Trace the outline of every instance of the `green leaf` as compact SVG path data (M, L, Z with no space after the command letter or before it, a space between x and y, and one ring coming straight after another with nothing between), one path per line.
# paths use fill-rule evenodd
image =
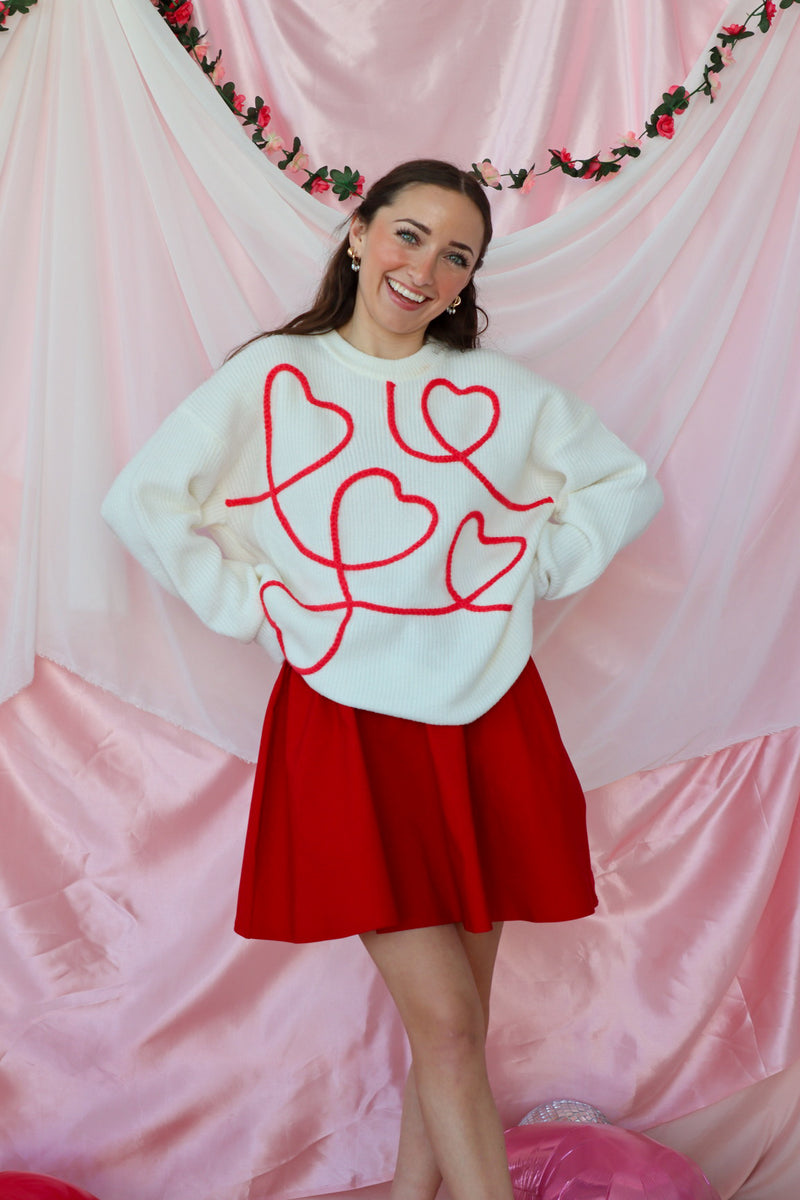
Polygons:
M358 182L360 177L360 171L345 165L344 170L330 169L330 179L332 183L332 191L342 201L357 193Z
M684 103L688 99L688 95L684 86L680 85L674 93L663 93L662 97L665 105L669 111L673 111Z
M767 33L771 27L771 23L765 13L759 20L759 28L762 33Z
M508 171L512 181L511 186L512 189L520 189L528 177L533 171L535 167L535 162L530 169L523 168L515 172L512 170Z

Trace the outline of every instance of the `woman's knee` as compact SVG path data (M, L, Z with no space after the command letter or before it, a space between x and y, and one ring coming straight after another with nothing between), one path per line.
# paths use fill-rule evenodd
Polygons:
M431 998L431 1002L420 1007L408 1023L407 1031L415 1063L422 1060L428 1063L437 1062L442 1069L449 1067L457 1069L472 1061L484 1061L485 1023L483 1010L477 995L467 998Z

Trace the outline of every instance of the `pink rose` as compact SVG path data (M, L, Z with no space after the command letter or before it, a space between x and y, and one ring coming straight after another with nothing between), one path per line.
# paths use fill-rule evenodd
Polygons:
M674 123L674 118L670 115L661 115L656 122L656 128L659 135L670 140L674 135L675 130Z
M166 15L167 21L175 25L182 25L187 23L191 18L193 10L193 5L191 0L186 0L178 9Z
M221 57L219 57L210 74L210 78L215 85L219 85L223 80L225 76L225 70Z
M633 130L628 130L621 139L621 145L633 148L637 146L639 139Z
M267 126L270 120L271 112L269 106L263 105L259 110L257 117L257 126L262 129Z
M532 189L536 181L536 177L533 171L529 171L524 180L520 189L523 194L529 193Z
M571 154L565 146L559 151L553 151L553 154L563 163L569 166L573 166L574 164Z
M322 193L330 189L330 183L319 177L313 179L310 190L312 195Z
M714 99L717 95L721 87L721 81L717 72L709 71L708 74L708 81L711 87L711 98Z
M768 22L771 24L776 14L776 6L773 0L766 0L765 9L765 16Z
M279 151L283 146L283 138L278 134L274 132L266 135L264 139L265 144L264 148L269 152Z
M246 97L244 93L234 94L233 99L233 106L238 113L243 112Z
M193 48L193 52L198 61L200 61L208 55L209 44L205 41L198 41Z
M721 28L722 32L732 37L735 37L745 31L745 26L741 24L732 24Z
M478 164L479 170L484 181L488 186L497 187L500 179L500 173L494 165L487 159Z
M302 146L287 164L287 169L293 172L297 172L307 167L309 160L308 155L303 151Z
M720 52L723 64L725 67L732 65L736 61L734 57L730 46L725 46L721 48Z
M365 177L360 174L356 186L355 195L359 196L363 196L363 189L365 182Z

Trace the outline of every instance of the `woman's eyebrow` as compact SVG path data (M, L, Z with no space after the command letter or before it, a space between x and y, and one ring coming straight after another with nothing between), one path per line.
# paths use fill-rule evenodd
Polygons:
M431 229L420 222L411 218L401 218L394 223L404 223L412 225L427 235L431 235ZM465 250L469 252L474 258L474 252L469 245L455 241L450 241L448 244L457 248Z

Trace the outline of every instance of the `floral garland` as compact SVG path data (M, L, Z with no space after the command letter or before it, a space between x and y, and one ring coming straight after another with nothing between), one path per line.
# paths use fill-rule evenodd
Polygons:
M722 45L713 47L703 71L703 81L691 93L682 85L675 85L663 94L661 103L652 112L641 135L628 130L616 147L575 160L566 147L550 150L549 167L537 172L534 165L501 172L488 158L472 165L472 174L485 186L500 190L504 187L529 193L538 176L557 170L573 178L599 180L620 170L624 159L641 155L640 141L643 137L672 139L676 131L675 119L688 109L691 96L704 93L712 104L721 88L720 73L735 61L732 51L734 44L755 35L747 26L755 20L761 33L769 32L777 11L776 0L762 0L742 24L725 25L716 36ZM264 132L270 120L270 108L259 95L248 108L244 94L237 92L234 82L221 83L224 76L221 51L209 61L207 36L189 24L193 11L193 0L151 0L180 41L200 64L232 111L236 113L245 126L255 126L250 140L267 152L283 152L278 168L308 175L302 187L313 194L332 189L340 201L363 192L364 178L355 168L328 169L327 164L312 171L299 137L294 137L291 148L286 148L280 134ZM785 9L800 0L780 0L780 8Z
M640 156L642 137L672 139L676 131L675 119L688 109L691 97L702 93L713 103L721 87L720 73L735 62L732 47L756 33L748 27L753 20L763 35L770 30L779 8L788 9L799 0L762 0L742 23L723 26L717 35L720 45L712 48L703 70L703 81L691 93L682 85L675 85L662 95L662 101L651 114L641 135L628 130L617 146L576 160L566 147L549 150L549 167L537 172L534 163L529 167L501 171L487 158L472 164L472 174L485 186L500 190L504 187L528 193L538 176L557 170L573 178L597 180L620 171L624 158ZM251 141L264 152L284 155L277 167L295 174L305 173L307 178L301 186L312 195L332 190L340 201L363 194L364 178L355 168L329 169L327 165L312 170L299 137L295 136L289 149L278 132L266 132L271 118L270 108L259 95L251 106L232 80L225 82L221 51L212 59L208 58L208 36L189 24L193 13L193 0L150 0L180 42L200 65L232 112L237 115L245 127L252 126ZM6 19L17 13L27 13L39 0L0 0L0 32L7 31ZM503 185L502 178L508 178L510 183Z
M501 178L507 177L512 181L505 187L526 193L533 187L536 177L558 170L574 178L597 180L620 171L624 158L640 156L642 137L671 139L676 131L675 118L687 110L691 96L704 93L712 104L721 88L720 72L735 62L731 47L756 33L746 27L755 19L761 34L769 31L777 12L776 0L762 0L742 23L723 26L717 36L721 44L712 48L703 71L703 80L691 93L682 85L675 85L662 95L662 101L651 114L641 135L629 130L622 138L620 144L606 152L598 152L581 159L574 159L567 148L549 150L550 164L546 169L536 172L534 163L530 167L500 172L488 158L472 165L472 172L485 186L502 190ZM800 0L780 0L779 8L787 9Z
M308 168L309 159L298 136L294 137L291 148L287 148L282 137L277 132L266 132L271 118L271 110L262 97L256 96L253 104L248 106L244 93L238 91L233 81L224 82L224 70L221 51L212 59L208 58L208 34L189 24L193 13L193 0L151 0L180 42L201 66L205 74L209 76L219 94L245 127L252 126L251 140L260 149L268 153L282 153L283 157L277 164L279 168L297 174L304 171L307 178L301 187L313 195L332 189L340 201L363 194L364 178L357 169L347 166L330 169L325 165L314 170Z
M8 28L6 24L7 19L17 13L22 13L27 14L31 8L39 1L37 0L0 0L0 32L7 32Z

